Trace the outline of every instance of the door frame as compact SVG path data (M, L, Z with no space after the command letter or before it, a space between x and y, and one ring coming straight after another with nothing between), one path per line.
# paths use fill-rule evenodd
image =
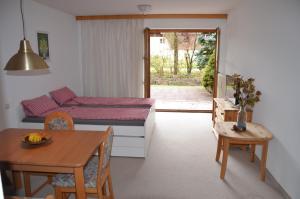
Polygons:
M151 34L159 33L164 32L197 32L212 33L216 33L216 48L215 46L216 52L214 72L214 81L213 94L213 98L217 98L217 82L218 84L217 76L219 67L219 63L220 37L220 28L212 29L155 29L145 28L144 31L144 97L146 98L150 98L151 94L151 84L150 63L150 38ZM207 112L211 113L213 111L205 111L203 112ZM213 104L213 109L214 111L214 102Z

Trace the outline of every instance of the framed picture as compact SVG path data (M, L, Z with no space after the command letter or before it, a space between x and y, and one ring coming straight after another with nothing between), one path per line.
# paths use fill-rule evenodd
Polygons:
M48 33L41 32L37 32L38 47L38 51L39 55L40 56L44 59L49 59L49 46Z

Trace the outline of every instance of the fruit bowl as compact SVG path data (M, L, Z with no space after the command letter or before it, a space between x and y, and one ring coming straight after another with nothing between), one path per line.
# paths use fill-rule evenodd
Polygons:
M22 143L26 146L39 146L51 143L52 139L51 141L51 136L40 133L28 133L30 134L26 135L22 141Z

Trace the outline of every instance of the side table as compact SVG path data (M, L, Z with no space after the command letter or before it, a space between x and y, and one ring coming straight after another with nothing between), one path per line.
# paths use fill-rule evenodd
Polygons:
M247 123L247 130L243 132L236 132L231 128L236 122L216 122L214 128L215 132L219 135L218 138L218 142L216 156L216 161L219 161L221 150L223 150L223 154L221 167L220 178L224 180L227 164L228 155L229 151L230 144L250 144L250 152L251 154L250 159L253 163L255 155L255 149L256 145L262 145L262 154L260 164L260 178L263 182L265 179L265 172L267 156L268 147L268 143L272 138L272 134L262 125L255 123Z

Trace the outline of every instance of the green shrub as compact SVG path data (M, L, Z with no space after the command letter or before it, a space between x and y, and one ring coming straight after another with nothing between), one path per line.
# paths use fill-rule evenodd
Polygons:
M208 92L212 93L214 84L214 76L215 58L215 51L213 51L213 52L210 56L208 63L202 70L203 74L202 76L202 80L201 82L204 87L205 87Z
M154 56L151 56L150 67L151 72L155 71L155 72L160 75L158 76L163 76L164 74L164 67L165 69L170 61L168 58L168 57L161 56L157 55Z

